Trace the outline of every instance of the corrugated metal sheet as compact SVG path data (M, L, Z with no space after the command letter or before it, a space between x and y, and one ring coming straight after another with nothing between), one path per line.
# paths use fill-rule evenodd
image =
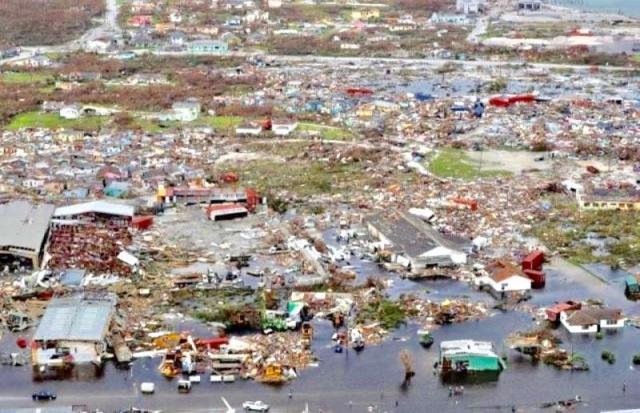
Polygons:
M47 204L36 206L27 201L15 201L4 205L0 205L0 247L7 246L19 247L35 251L39 251L42 244L55 208L53 205Z
M103 201L94 201L90 202L77 204L56 208L54 215L56 217L68 217L90 213L97 213L120 216L133 217L135 210L133 206Z
M70 340L68 341L103 341L114 311L115 301L110 299L98 300L91 300L80 297L53 299L48 306L33 338L37 341Z

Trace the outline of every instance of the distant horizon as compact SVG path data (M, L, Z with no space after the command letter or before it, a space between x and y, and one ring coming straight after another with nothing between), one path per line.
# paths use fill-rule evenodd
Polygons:
M640 17L640 1L636 0L551 0L550 3L556 5L589 11L600 12L611 12L616 13L620 11L623 15L634 17Z

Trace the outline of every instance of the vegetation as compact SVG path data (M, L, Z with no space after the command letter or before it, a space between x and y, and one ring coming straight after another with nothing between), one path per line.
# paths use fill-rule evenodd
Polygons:
M51 76L45 73L37 72L5 72L0 74L0 82L19 84L32 83L40 83L47 82L52 80Z
M105 5L103 0L1 0L0 5L0 42L5 43L4 46L11 45L26 46L59 44L71 40L90 28L92 19L104 12Z
M105 121L103 117L95 116L88 116L73 120L61 118L57 113L45 113L37 111L33 111L20 114L14 118L7 128L13 130L24 128L36 128L59 129L63 128L86 131L94 131L99 129Z
M402 306L395 302L386 299L382 299L377 301L366 303L358 314L357 322L364 323L374 321L378 321L382 327L388 330L393 329L398 327L406 322L406 314Z
M607 351L606 350L601 353L601 357L602 359L610 364L614 364L616 360L615 354L611 353L613 352Z
M500 77L488 83L486 86L487 91L491 93L497 93L501 92L505 90L507 86L507 80L504 78Z
M546 216L532 229L531 233L549 247L578 264L585 264L599 262L615 266L619 265L632 266L640 263L640 227L636 224L640 219L640 211L579 211L577 206L573 200L563 195L555 195L546 199L553 206ZM595 256L593 246L588 243L588 234L596 234L600 242L606 242L606 256Z
M328 140L345 140L352 139L353 135L348 131L342 128L330 126L308 123L300 123L298 129L299 132L308 132L313 134L317 134L321 139Z
M488 170L482 169L480 164L471 160L462 150L452 149L443 149L436 154L429 164L429 170L434 174L441 177L458 178L468 180L479 178L510 176L509 172L498 170Z
M633 355L632 362L635 365L640 365L640 353L637 353Z

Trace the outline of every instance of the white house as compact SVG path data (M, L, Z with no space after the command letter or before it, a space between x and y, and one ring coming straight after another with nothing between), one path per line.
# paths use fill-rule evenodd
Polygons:
M74 104L70 105L66 105L60 109L59 113L60 117L64 118L65 119L77 119L81 116L82 110L81 106L77 104Z
M85 51L89 52L100 53L106 53L111 45L111 41L108 39L94 39L89 41L85 45Z
M259 136L262 131L262 127L259 125L250 124L246 124L244 125L240 125L235 128L235 131L236 135L246 135Z
M478 14L483 3L483 0L456 0L456 10L458 13L469 14Z
M290 134L297 128L298 124L296 121L290 120L272 120L272 131L275 135L282 136L286 136Z
M189 122L193 121L197 119L201 110L201 104L195 99L190 99L183 101L179 102L175 102L172 106L172 110L174 115L174 119L184 122Z
M268 8L280 8L282 5L282 0L267 0L267 4Z
M613 330L623 328L626 320L622 314L622 310L594 307L585 307L576 310L564 311L560 312L560 322L571 334L583 334L596 333L603 330Z
M531 289L532 281L522 273L518 267L504 260L500 259L489 263L486 268L487 273L479 277L476 281L479 285L489 287L494 295L502 295L506 294L527 292Z

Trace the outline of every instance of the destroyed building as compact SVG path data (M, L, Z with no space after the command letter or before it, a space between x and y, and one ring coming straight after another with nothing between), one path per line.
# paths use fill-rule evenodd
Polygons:
M380 213L367 219L367 226L371 235L379 240L381 249L393 248L391 260L409 269L415 273L430 267L444 267L465 264L467 259L468 242L459 238L440 233L436 230L416 217L408 213L395 211L390 213Z
M101 357L106 348L106 338L115 310L116 299L110 296L97 297L73 296L74 297L56 298L49 303L33 337L32 360L33 364L53 367L67 364L90 363L101 364Z
M54 206L49 204L34 206L30 202L21 200L22 201L14 201L0 206L0 255L9 255L24 258L30 260L34 268L39 267L42 259L44 246L49 232L49 223L54 211Z

